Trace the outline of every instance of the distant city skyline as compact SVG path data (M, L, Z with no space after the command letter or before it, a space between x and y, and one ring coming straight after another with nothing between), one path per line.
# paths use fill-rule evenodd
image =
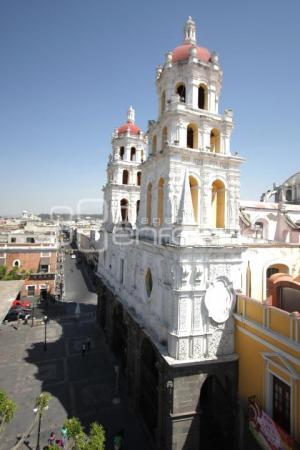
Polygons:
M241 199L246 200L259 200L261 193L272 187L272 183L280 184L299 170L300 139L298 134L300 93L299 84L298 38L297 34L300 5L295 0L284 4L270 1L245 3L235 0L225 3L218 0L213 5L193 0L187 4L177 1L142 3L136 1L103 3L96 0L54 0L41 2L37 0L18 0L0 3L0 47L2 65L0 75L0 144L2 173L0 181L1 192L0 215L20 215L23 209L33 213L49 213L53 207L62 205L76 213L80 203L84 214L99 212L101 190L106 181L106 165L111 149L110 139L112 130L126 121L126 112L130 104L136 109L136 122L146 132L148 120L157 118L157 102L155 88L155 69L158 64L163 64L166 52L173 49L182 42L184 22L190 14L196 22L198 43L218 53L224 73L220 105L220 113L226 108L233 109L235 125L232 142L232 153L238 151L246 160L241 173Z

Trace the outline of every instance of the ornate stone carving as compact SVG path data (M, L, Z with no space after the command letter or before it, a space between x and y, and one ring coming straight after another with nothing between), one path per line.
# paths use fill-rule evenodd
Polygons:
M200 284L202 280L203 270L202 271L202 266L196 266L194 270L194 281L196 284Z
M234 306L235 294L231 283L224 277L219 277L207 290L205 296L204 302L208 312L209 317L218 323L223 323L228 319L232 312Z
M182 339L180 341L179 339L178 354L178 359L187 359L188 357L188 350L187 341Z
M182 330L186 330L187 324L187 304L186 299L180 299L179 302L179 312L178 310L179 318L179 329Z
M203 357L204 350L203 341L206 338L204 337L194 337L193 342L193 358L199 358Z
M193 328L198 330L198 329L202 328L201 306L201 299L199 298L195 298L193 304Z

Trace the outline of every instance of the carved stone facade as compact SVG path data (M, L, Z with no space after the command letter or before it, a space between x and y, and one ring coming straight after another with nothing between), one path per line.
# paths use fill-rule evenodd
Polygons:
M144 422L149 432L149 439L155 449L168 450L188 448L194 450L206 445L209 449L213 442L208 430L214 430L214 445L226 445L233 450L241 447L237 439L239 423L236 412L237 398L237 357L222 357L204 362L198 361L192 365L185 363L177 364L168 357L163 346L153 339L139 322L139 317L131 308L127 309L106 285L99 279L98 286L98 322L103 329L109 345L116 353L122 371L126 376L127 387L132 407ZM200 359L205 351L205 343L200 337L193 340L193 350L195 357ZM187 340L181 340L178 353L185 356L188 348ZM220 334L215 336L211 348L218 346ZM113 347L117 340L118 348ZM123 330L121 336L119 329Z

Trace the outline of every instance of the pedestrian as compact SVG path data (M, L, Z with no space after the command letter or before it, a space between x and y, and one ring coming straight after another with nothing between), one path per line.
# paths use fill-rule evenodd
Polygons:
M49 445L53 445L55 441L55 433L52 431L50 434L48 441Z
M84 357L86 353L86 344L84 343L82 343L82 347L81 348L82 352L82 356Z
M64 443L62 439L57 439L55 442L58 447L60 448L64 448Z
M86 340L87 351L89 351L91 346L91 340L89 336L88 336Z
M124 439L125 430L123 429L122 428L114 437L113 443L114 445L114 450L121 450L123 449Z
M61 434L62 438L63 446L65 446L67 441L67 430L65 426L64 425L61 429Z

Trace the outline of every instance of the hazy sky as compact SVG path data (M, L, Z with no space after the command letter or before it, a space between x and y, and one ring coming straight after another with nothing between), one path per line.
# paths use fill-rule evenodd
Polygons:
M0 117L1 191L0 214L16 214L25 209L34 212L48 212L54 205L67 205L75 211L79 199L96 199L85 203L84 209L94 211L106 177L106 162L111 149L110 142L113 129L126 121L126 110L131 103L136 110L137 124L145 131L148 119L156 119L155 67L164 62L164 55L182 42L184 22L190 14L196 22L198 43L219 53L224 75L220 109L233 108L235 125L232 142L232 152L238 151L247 160L242 169L242 199L255 200L275 182L280 183L300 169L299 107L300 97L299 23L300 11L300 0L250 0L217 0L213 2L166 0L137 1L67 0L0 0Z

